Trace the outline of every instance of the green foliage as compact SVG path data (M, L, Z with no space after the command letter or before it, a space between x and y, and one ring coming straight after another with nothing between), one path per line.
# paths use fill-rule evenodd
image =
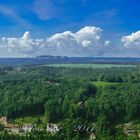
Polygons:
M78 132L74 132L73 129L74 125L83 124L90 124L95 122L97 126L96 134L98 139L104 140L117 140L138 139L135 137L127 137L123 134L118 132L115 126L122 123L135 120L139 120L140 112L140 73L137 67L103 68L76 68L49 67L45 66L35 67L27 67L29 66L21 68L19 71L15 68L9 67L1 67L0 70L0 116L5 115L14 120L13 122L16 123L21 124L26 122L31 123L35 123L38 125L48 122L60 123L64 129L61 130L61 132L55 135L47 134L46 135L39 133L33 135L27 136L26 139L35 139L60 140L64 139L69 140L84 140L88 139L89 135L85 133ZM18 139L19 136L13 135L3 134L3 132L0 136L3 139ZM20 140L25 138L21 137Z

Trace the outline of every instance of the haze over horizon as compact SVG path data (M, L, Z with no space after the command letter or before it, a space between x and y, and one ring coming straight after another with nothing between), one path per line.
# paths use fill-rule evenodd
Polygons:
M0 2L0 57L35 57L41 55L51 55L68 56L85 57L89 56L91 57L95 56L112 57L140 57L140 16L139 12L140 6L140 2L137 0L108 0L108 3L104 0L93 1L93 0L50 0L30 0L20 1L6 0Z

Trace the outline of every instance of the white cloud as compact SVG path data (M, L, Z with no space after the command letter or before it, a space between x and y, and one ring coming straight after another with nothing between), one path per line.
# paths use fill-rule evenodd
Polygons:
M138 31L136 32L126 36L123 36L121 40L124 44L124 47L129 48L136 48L140 49L140 31Z
M81 29L81 30L76 33L75 34L75 38L77 42L83 46L91 46L91 45L95 47L99 45L98 43L99 43L102 32L102 29L98 27L92 26L87 26Z
M107 40L104 42L105 47L106 46L107 46L111 45L111 41Z
M74 33L70 31L66 31L62 33L58 33L52 36L47 39L47 45L52 48L56 55L58 52L58 55L71 55L78 56L78 55L82 56L97 55L102 54L105 48L104 41L102 37L102 33L103 31L101 28L93 26L87 26Z
M82 42L82 46L85 47L87 47L91 45L91 41L87 40L83 40Z
M74 33L70 31L66 31L62 33L57 33L53 35L50 37L43 39L32 39L29 31L25 32L22 37L18 38L6 38L2 37L0 40L0 51L1 49L0 55L6 54L12 56L33 56L45 54L54 55L59 55L64 56L62 55L75 56L88 56L101 55L108 51L108 47L110 43L110 41L105 41L102 36L102 34L103 30L101 28L93 26L87 26Z
M138 32L131 33L130 35L126 35L121 38L121 42L123 43L121 47L119 47L119 53L123 56L139 57L140 57L140 31L136 31Z
M40 50L40 48L44 47L45 44L43 43L46 42L42 39L31 39L30 36L30 32L26 31L28 32L25 32L21 38L8 38L2 37L0 41L0 49L1 49L6 52L7 52L7 55L13 56L17 54L19 57L19 55L23 56L27 56L27 54L31 54L39 50Z

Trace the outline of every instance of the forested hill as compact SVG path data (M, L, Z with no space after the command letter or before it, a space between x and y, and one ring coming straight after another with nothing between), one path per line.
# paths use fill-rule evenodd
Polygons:
M103 63L112 64L132 64L140 62L140 58L131 58L127 57L123 58L119 57L74 57L58 56L37 56L39 57L31 58L0 58L0 65L26 65L49 64L55 64L72 63L98 63L105 64Z

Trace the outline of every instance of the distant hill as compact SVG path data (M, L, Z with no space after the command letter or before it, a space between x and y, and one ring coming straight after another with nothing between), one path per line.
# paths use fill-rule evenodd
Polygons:
M57 56L45 55L40 55L42 56L37 56L37 59L67 59L69 57L65 56Z
M75 57L59 56L43 55L42 56L38 56L34 58L0 58L0 65L34 65L51 64L63 64L67 63L65 64L72 63L80 63L80 64L84 63L107 64L134 64L140 62L140 58L136 58L124 57L126 58L118 57Z

